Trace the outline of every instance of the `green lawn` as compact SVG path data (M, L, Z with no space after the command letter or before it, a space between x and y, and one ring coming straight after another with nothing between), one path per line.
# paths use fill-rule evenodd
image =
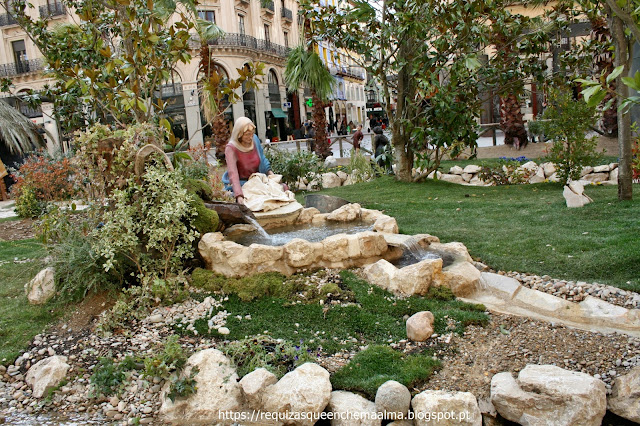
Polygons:
M47 254L40 243L32 239L19 241L0 241L0 364L6 364L12 362L19 353L35 335L43 331L46 326L58 317L50 306L35 306L28 303L23 286L32 279L42 268L42 258ZM34 259L31 261L22 262L28 259Z
M439 237L442 242L458 241L464 243L473 257L499 270L524 272L560 278L604 283L640 292L640 186L635 184L636 200L629 202L618 202L616 186L589 186L584 191L595 201L582 208L568 209L563 198L561 184L544 184L490 187L463 186L440 181L427 181L419 184L398 182L388 176L370 182L327 190L321 193L339 196L368 208L381 210L397 219L402 234L428 233Z

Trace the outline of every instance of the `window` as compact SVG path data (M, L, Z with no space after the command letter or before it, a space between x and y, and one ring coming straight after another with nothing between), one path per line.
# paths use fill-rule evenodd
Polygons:
M289 46L289 33L286 31L284 31L284 44L287 49Z
M238 29L240 34L245 35L245 25L244 16L242 15L238 15Z
M13 41L12 44L13 53L17 71L20 73L28 72L29 71L28 67L28 63L25 42L23 39L18 41Z
M210 22L215 23L215 11L211 10L199 10L198 13L198 17L203 20Z
M265 41L268 43L270 42L270 27L268 24L264 24Z

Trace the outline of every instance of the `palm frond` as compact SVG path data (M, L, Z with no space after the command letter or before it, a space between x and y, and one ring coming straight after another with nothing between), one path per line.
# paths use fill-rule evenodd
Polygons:
M305 50L304 46L298 46L291 50L288 56L284 76L288 91L295 91L304 85L317 93L321 100L327 100L334 88L335 80L316 52Z
M46 145L45 142L39 133L34 123L32 122L17 110L2 100L0 100L0 142L6 146L10 153L22 155L27 152Z

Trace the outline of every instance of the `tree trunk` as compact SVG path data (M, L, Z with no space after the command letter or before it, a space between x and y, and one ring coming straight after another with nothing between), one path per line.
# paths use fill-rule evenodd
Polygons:
M618 108L618 133L619 153L618 196L619 200L632 200L632 179L631 166L632 162L631 141L631 118L629 112L624 113ZM615 66L625 65L624 70L617 79L617 86L619 95L624 99L629 98L629 90L627 86L622 83L622 77L628 75L630 67L629 64L631 56L628 49L628 45L624 30L624 25L621 19L614 15L613 18L612 33L615 44Z
M617 98L613 93L616 89L616 81L614 80L609 85L610 91L602 102L604 105L612 99L614 100L610 108L603 112L601 130L608 136L613 137L617 137L618 128L617 119ZM611 33L606 19L602 17L591 17L591 22L592 28L591 35L593 39L607 46L611 43ZM613 59L613 53L608 49L595 56L594 59L595 73L598 75L608 75L614 70Z
M416 104L416 88L415 79L411 76L412 56L414 51L412 39L407 39L400 47L398 53L398 57L406 61L406 65L403 66L398 73L397 84L397 101L395 114L392 120L392 141L394 148L394 154L396 162L396 179L402 181L411 182L413 178L412 173L414 158L414 153L412 145L411 134L406 118L411 116L411 106Z
M500 123L505 135L504 143L507 145L513 145L517 148L523 148L528 142L528 138L526 130L519 100L517 95L512 93L505 97L500 97L500 115L501 123Z
M333 154L327 139L327 122L324 108L324 104L314 90L312 90L313 110L313 126L315 131L314 144L314 151L320 158L324 159Z

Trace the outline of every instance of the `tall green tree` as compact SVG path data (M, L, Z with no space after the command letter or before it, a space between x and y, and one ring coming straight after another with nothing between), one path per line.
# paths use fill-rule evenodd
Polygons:
M481 89L487 92L498 89L502 84L524 76L522 63L536 60L533 47L538 45L541 31L525 19L507 19L507 2L474 0L462 2L419 1L409 0L380 0L376 1L354 0L339 10L331 6L320 7L302 2L305 12L314 22L317 35L326 37L339 47L357 52L368 61L360 63L382 86L391 129L395 155L397 179L406 181L422 179L431 171L437 169L444 155L458 152L465 147L475 148L478 135L477 119L482 108ZM499 26L518 26L518 30L501 28L505 45L514 44L525 48L523 56L511 55L507 64L491 59L481 64L480 57L492 43L491 37ZM416 177L412 174L415 165L424 171Z
M325 105L332 91L335 80L312 47L301 44L290 51L287 61L284 78L289 91L296 92L303 86L307 87L311 90L313 106L313 126L315 131L314 148L316 154L322 158L329 156L332 152L327 139L327 124L325 112Z
M171 81L171 73L178 62L187 63L191 58L188 44L190 37L189 31L195 27L187 12L176 9L177 21L170 22L165 7L157 7L153 0L61 0L63 6L73 9L80 19L77 25L50 26L47 18L32 19L29 11L33 6L23 0L5 0L5 8L9 10L43 54L51 74L56 80L55 86L49 89L55 104L60 103L67 107L59 110L72 114L83 110L82 123L101 122L113 122L120 125L136 122L149 122L161 115L167 105L160 95L160 88L167 81ZM63 123L70 117L59 117Z

